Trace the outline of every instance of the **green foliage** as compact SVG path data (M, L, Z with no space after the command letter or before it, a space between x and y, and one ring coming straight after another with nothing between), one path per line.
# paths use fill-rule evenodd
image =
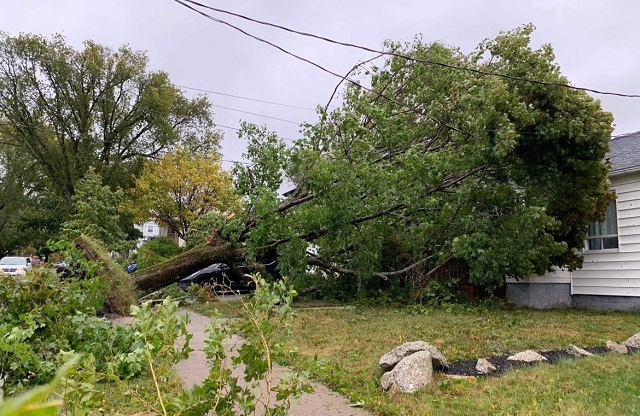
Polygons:
M257 411L268 415L285 415L290 405L290 400L305 392L312 392L311 387L295 372L281 378L277 385L274 381L272 372L275 356L283 353L282 346L276 342L276 334L290 330L293 315L291 305L295 292L282 281L269 284L257 274L250 277L256 282L256 290L248 302L240 301L241 319L226 320L214 315L205 342L204 350L210 363L210 372L206 381L178 400L174 401L167 410L187 415L199 415L212 411L216 414L224 415L241 414L252 414ZM229 364L228 350L224 342L235 334L243 335L244 340ZM261 382L267 392L262 392L257 387ZM241 378L236 375L240 368L244 368ZM275 394L276 402L272 401L270 394Z
M6 171L0 173L0 201L10 201L3 196L10 194L17 202L0 210L0 233L7 218L12 220L0 241L12 237L11 231L20 231L32 241L11 241L12 246L45 241L55 236L56 230L70 212L77 185L92 165L112 189L129 189L140 172L144 161L180 146L198 152L206 153L217 150L221 135L214 127L209 102L205 97L187 99L163 71L149 72L147 55L125 46L115 50L87 40L81 49L72 48L61 34L48 38L36 35L24 34L13 37L0 32L0 121L0 143L0 159L10 160L17 154L15 161L5 165ZM50 209L40 209L38 203L44 200ZM11 217L4 217L4 210L13 212Z
M340 108L320 112L321 122L306 127L303 137L290 150L280 151L278 139L255 127L243 130L251 137L246 156L254 165L238 169L238 186L250 200L248 248L277 247L283 272L292 276L302 276L307 266L304 260L310 241L318 248L313 263L355 281L349 289L363 294L386 280L401 277L428 263L436 267L451 257L466 261L471 268L470 281L488 288L502 285L506 276L520 278L550 270L554 266L580 267L580 252L588 223L600 218L611 195L608 189L606 154L612 129L612 116L585 92L559 86L538 84L450 68L455 66L565 84L549 44L534 50L530 45L533 26L527 25L481 43L470 55L440 43L425 44L418 38L408 43L387 43L389 50L421 61L392 56L381 66L362 69L351 77L364 77L363 84L371 84L372 92L350 83L344 90ZM282 172L296 185L284 201L277 194ZM399 251L388 250L391 239L403 243ZM431 65L422 61L440 62L445 65Z
M225 219L227 216L219 213L213 212L201 216L192 222L186 237L187 248L189 249L205 242L215 234L215 230L222 230L226 222Z
M93 278L60 282L56 274L40 268L25 279L16 279L7 275L0 276L0 378L6 377L6 384L10 389L20 384L39 384L49 380L54 373L57 365L56 356L60 350L83 349L89 341L83 334L76 331L73 321L88 319L100 310L104 301L104 287L101 279ZM99 343L105 340L98 338L91 340Z
M129 275L123 269L120 265L116 263L100 242L85 235L83 235L72 243L67 241L49 242L49 247L55 251L60 252L67 263L70 276L81 278L97 276L104 282L106 300L102 312L127 315L131 306L137 303L135 291ZM87 256L93 259L87 261Z
M295 293L282 281L269 285L260 277L252 276L258 288L249 302L240 301L242 318L234 321L213 319L204 348L212 368L206 381L189 392L166 391L163 383L171 378L174 365L190 353L189 342L192 336L187 330L188 317L178 310L178 302L167 299L160 303L147 302L132 308L133 323L131 329L112 326L110 322L92 315L101 303L95 299L100 291L97 278L60 283L53 274L45 273L28 282L7 277L0 280L0 378L6 378L10 394L20 385L41 383L49 379L59 364L80 351L83 356L64 378L59 392L64 400L63 414L88 415L103 406L106 395L97 384L114 383L141 399L128 385L130 379L148 374L157 394L154 401L142 400L143 408L155 414L199 415L212 411L218 414L250 414L256 409L262 409L264 414L285 415L291 399L311 390L296 372L280 378L278 383L273 382L272 373L273 357L281 353L281 346L275 342L276 334L289 330L292 316L291 302ZM231 358L226 342L235 333L246 339ZM256 388L256 383L265 383L267 392L275 394L275 403ZM239 368L244 368L242 379L237 376ZM16 409L17 403L12 401L10 409Z
M238 138L248 141L247 153L243 156L257 163L250 165L236 163L234 167L235 186L239 193L247 197L252 202L259 197L262 192L267 191L277 192L283 180L283 168L288 154L287 147L273 132L269 132L266 128L247 123L242 123Z
M141 270L165 260L181 253L182 249L178 245L175 240L169 237L158 237L146 242L138 249L137 256L137 260L138 270Z
M77 360L77 357L74 357L59 369L52 381L45 385L34 388L16 397L3 402L0 396L0 416L57 416L61 403L59 400L53 401L46 401L50 396L63 377L71 367Z
M74 203L74 214L62 225L62 235L70 241L83 234L101 241L108 249L113 251L124 252L133 246L133 242L125 243L125 233L120 223L120 217L117 206L124 200L123 191L119 188L113 191L107 186L103 186L101 176L91 166L86 174L76 185L76 191L72 198Z

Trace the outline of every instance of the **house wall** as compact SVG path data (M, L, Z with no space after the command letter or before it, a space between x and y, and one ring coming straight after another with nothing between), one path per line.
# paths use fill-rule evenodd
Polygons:
M583 268L572 272L572 295L640 296L640 172L630 174L611 177L611 187L616 193L617 197L618 249L585 252Z
M521 281L507 280L507 298L517 304L537 308L545 308L571 306L599 309L612 309L631 310L640 309L640 171L627 174L611 177L611 187L617 194L618 249L595 251L585 251L583 268L572 272L563 269L541 276L532 276Z
M146 223L134 225L134 227L141 231L143 235L143 238L152 238L157 237L161 235L161 227L154 221L147 221Z

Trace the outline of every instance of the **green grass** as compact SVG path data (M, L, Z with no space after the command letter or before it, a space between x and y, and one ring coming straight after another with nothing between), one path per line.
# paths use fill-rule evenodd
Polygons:
M619 342L640 331L640 314L570 310L540 311L510 307L480 308L454 306L450 308L421 309L365 308L335 309L299 309L292 336L286 339L286 347L299 351L288 363L307 370L316 378L355 401L364 401L367 408L378 415L462 415L475 414L534 415L571 414L582 415L633 414L633 409L640 408L640 374L636 369L640 363L640 356L610 356L568 361L553 366L547 365L509 373L499 378L483 379L474 383L440 379L429 389L415 395L387 394L380 390L378 360L382 354L406 341L422 340L435 344L450 361L501 355L531 348L539 350L565 348L570 344L581 346L603 345L609 339Z
M412 395L383 393L379 383L381 372L377 363L382 354L407 341L424 340L438 347L450 361L502 355L526 349L546 350L564 348L571 344L579 346L599 346L610 340L620 342L640 331L640 313L586 311L576 309L539 311L498 304L491 306L454 306L438 308L407 307L397 308L348 306L344 308L314 303L296 304L297 314L292 335L282 339L287 349L295 352L280 360L290 365L308 371L310 375L349 397L354 402L364 402L366 409L377 415L601 415L640 414L640 386L640 354L627 356L613 355L562 361L555 365L544 365L509 372L500 377L464 381L447 379L439 375L428 389ZM231 302L212 302L205 305L193 305L192 310L206 314L217 308L224 316L237 316L237 307Z
M631 415L640 413L640 375L637 370L640 360L640 355L627 356L609 355L602 357L561 361L555 365L542 365L524 370L509 372L498 378L480 379L476 382L445 380L438 381L428 389L413 395L372 393L368 404L377 414L392 415L575 415Z
M223 316L227 318L238 318L242 316L241 304L239 300L224 300L226 299L212 297L209 301L203 302L202 301L193 303L186 304L185 307L194 312L207 316L211 316L218 311Z

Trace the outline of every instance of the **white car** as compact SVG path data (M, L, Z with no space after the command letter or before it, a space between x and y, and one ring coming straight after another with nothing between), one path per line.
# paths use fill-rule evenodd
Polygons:
M15 257L7 256L0 259L0 272L14 276L21 275L25 275L27 271L32 271L32 263L30 258L26 257Z

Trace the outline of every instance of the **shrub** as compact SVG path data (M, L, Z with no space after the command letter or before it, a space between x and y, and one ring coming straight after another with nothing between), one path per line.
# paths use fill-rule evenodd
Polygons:
M159 237L151 240L142 245L138 251L137 258L138 270L142 270L169 258L181 253L182 249L178 245L171 237Z
M56 274L45 269L40 269L21 279L0 275L0 378L6 378L6 386L14 386L20 384L39 384L50 379L56 368L56 357L60 350L80 349L84 343L82 335L77 333L73 323L74 319L85 319L97 313L104 303L104 283L96 278L81 280L60 281Z
M73 351L83 354L82 363L90 362L97 373L123 379L134 377L141 373L145 367L146 357L134 353L144 341L132 330L122 327L113 327L108 320L95 316L104 305L107 281L101 277L61 280L55 272L43 268L29 274L23 279L16 279L10 276L0 275L0 380L4 379L6 391L11 394L22 386L42 384L52 377L60 363L60 352Z

